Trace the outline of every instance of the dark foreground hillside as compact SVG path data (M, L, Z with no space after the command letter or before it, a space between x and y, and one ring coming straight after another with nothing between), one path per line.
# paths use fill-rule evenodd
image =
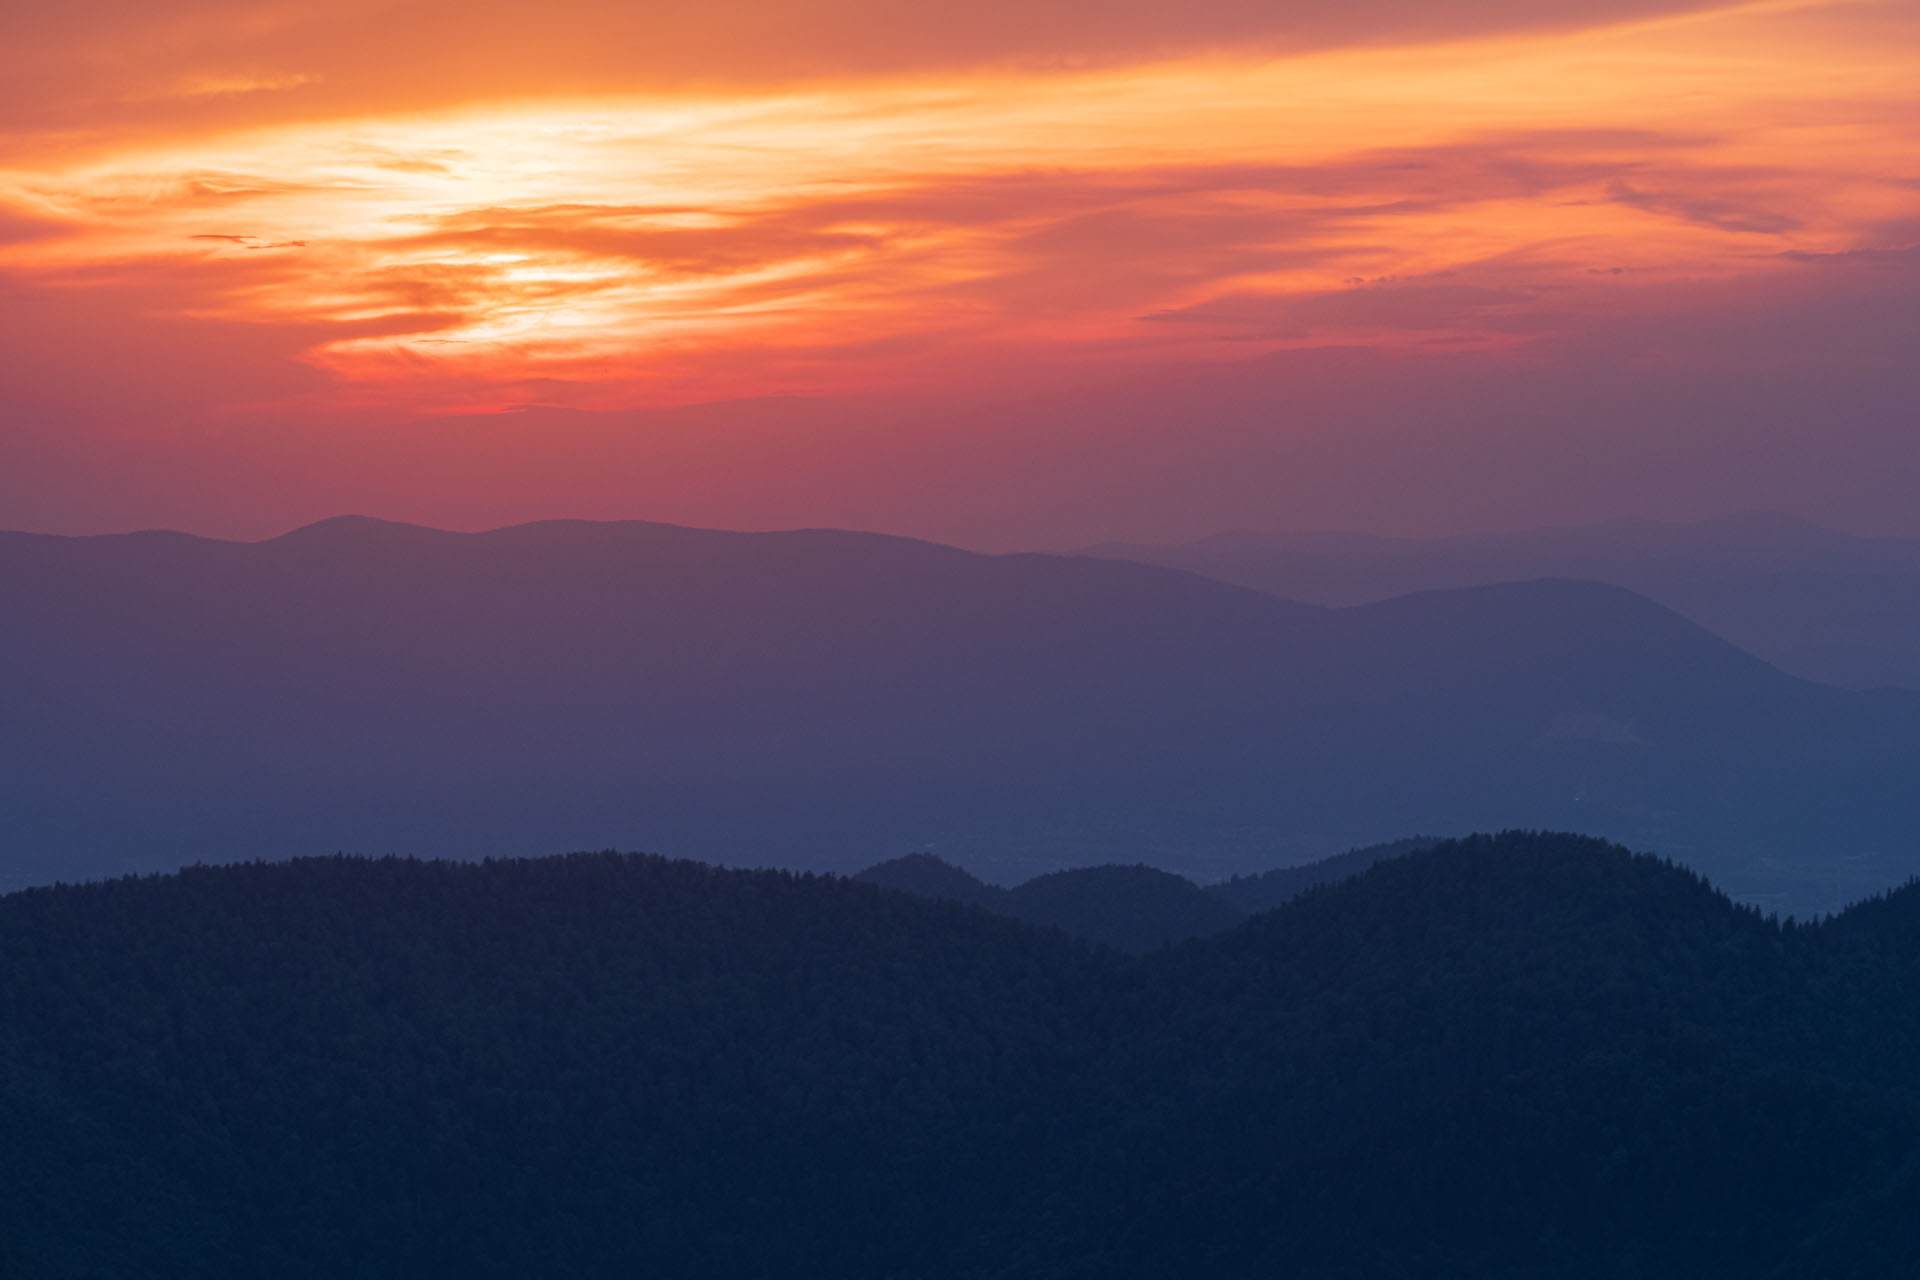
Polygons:
M1910 889L1819 926L1784 927L1733 905L1692 874L1579 837L1513 835L1452 843L1390 860L1211 939L1131 958L983 912L850 881L610 855L471 865L325 859L19 893L0 900L0 1272L10 1276L604 1276L853 1277L1893 1275L1920 1249L1907 1209L1920 1182L1920 895Z

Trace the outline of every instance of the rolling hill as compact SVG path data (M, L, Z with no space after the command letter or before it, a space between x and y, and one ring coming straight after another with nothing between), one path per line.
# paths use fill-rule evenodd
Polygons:
M1225 931L1255 913L1283 905L1311 888L1351 878L1379 861L1432 847L1438 841L1415 838L1357 850L1305 865L1234 878L1204 887L1177 875L1150 867L1109 865L1051 872L1009 889L990 884L928 853L911 854L870 867L853 878L863 882L939 901L964 903L1037 926L1056 928L1080 938L1135 953Z
M1181 544L1109 543L1086 554L1185 569L1296 600L1335 606L1367 603L1413 592L1544 578L1572 578L1618 585L1658 601L1783 669L1810 679L1852 688L1888 686L1920 689L1920 541L1856 537L1775 516L1747 515L1688 524L1626 518L1597 524L1429 539L1395 538L1355 533L1280 533L1236 531Z
M1573 836L1512 834L1452 842L1387 860L1214 937L1132 958L980 911L841 879L607 854L461 864L328 857L24 891L0 899L0 1266L10 1276L624 1275L1019 1280L1069 1276L1742 1275L1895 1275L1915 1244L1908 1195L1920 1181L1920 1099L1910 1066L1920 1046L1920 892L1910 887L1813 927L1763 919L1672 864Z
M1423 593L1341 610L1301 605L1178 571L1094 558L978 555L912 540L828 531L746 535L636 523L547 523L470 535L344 518L256 544L154 534L91 538L0 536L0 589L13 610L0 639L0 807L8 815L0 871L16 883L196 862L334 852L507 855L569 847L644 846L726 862L849 870L924 847L1011 880L1074 866L1143 862L1204 882L1291 864L1411 832L1518 826L1588 829L1709 869L1742 896L1804 911L1830 908L1908 874L1920 817L1920 696L1842 691L1791 678L1640 596L1588 582L1543 581Z

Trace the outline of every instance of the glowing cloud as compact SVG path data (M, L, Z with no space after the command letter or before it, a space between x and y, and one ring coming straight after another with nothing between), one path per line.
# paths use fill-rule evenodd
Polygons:
M36 13L0 63L39 49L35 86L0 75L0 276L20 357L9 393L17 403L81 405L73 362L119 358L126 403L68 414L261 423L292 416L489 413L534 402L616 410L778 394L941 394L1081 371L1229 364L1276 352L1355 347L1536 363L1651 325L1694 298L1795 299L1824 287L1820 264L1908 253L1920 236L1920 24L1907 4L1764 4L1712 9L1661 0L1540 6L1387 1L1338 9L1207 0L1196 6L932 6L907 25L874 0L804 8L754 0L654 9L562 2L533 24L524 6L404 4L96 3ZM395 51L435 30L460 34L393 76ZM163 372L101 346L112 333L167 355ZM257 367L226 379L240 334Z
M882 384L1018 352L1023 360L1096 359L1117 348L1191 357L1259 342L1405 342L1507 347L1535 339L1568 312L1620 304L1618 280L1787 270L1785 254L1845 252L1920 206L1888 166L1912 138L1910 65L1884 48L1852 47L1812 65L1786 57L1780 14L1765 8L1548 39L1512 36L1471 45L1167 63L1112 72L971 77L775 95L541 102L415 117L287 126L9 174L10 202L23 216L65 219L68 235L22 242L5 259L27 277L57 285L164 262L181 282L180 315L340 328L307 357L353 384L380 384L423 408L516 402L533 379L574 383L576 402L614 404Z

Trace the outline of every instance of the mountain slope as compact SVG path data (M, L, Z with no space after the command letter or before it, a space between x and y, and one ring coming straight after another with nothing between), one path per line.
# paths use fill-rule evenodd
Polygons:
M1896 686L1920 690L1920 541L1854 537L1776 517L1743 515L1689 525L1636 520L1425 540L1336 533L1226 533L1184 544L1108 544L1090 549L1089 555L1181 568L1297 600L1339 606L1371 602L1409 593L1550 577L1592 580L1620 586L1658 601L1792 673L1849 688Z
M1164 871L1137 865L1072 869L1037 877L1008 892L1006 914L1030 924L1057 928L1125 951L1138 952L1224 931L1240 921L1241 913L1189 881Z
M1794 681L1635 595L1595 584L1541 582L1433 593L1342 611L1303 606L1174 571L1084 558L978 555L910 540L826 531L741 535L644 524L549 523L469 535L343 519L255 545L158 535L87 539L0 537L0 589L19 609L0 635L0 800L9 816L3 868L15 881L207 860L348 850L479 855L625 843L731 861L849 869L903 848L941 847L973 865L1027 871L1135 860L1208 881L1405 834L1510 825L1579 827L1659 849L1712 869L1738 891L1804 910L1828 907L1904 876L1920 811L1920 699L1844 692Z
M894 891L936 900L957 902L986 908L1005 914L1007 890L988 884L969 873L930 854L916 853L883 862L858 873L854 879Z
M1426 850L1441 842L1429 837L1411 837L1400 840L1354 850L1300 866L1280 868L1252 875L1234 877L1206 887L1207 891L1233 907L1243 916L1273 909L1293 900L1310 889L1352 878L1381 860Z
M465 1275L778 1275L781 1257L830 1258L843 1275L932 1266L959 1250L977 1220L1003 1221L1065 1098L1059 1060L1086 1041L1086 957L1058 936L851 883L606 855L459 865L331 859L207 870L0 898L5 1020L0 1029L0 1170L0 1267L9 1275ZM914 1196L914 1211L846 1233L832 1215Z
M1782 926L1732 904L1685 870L1579 838L1511 833L1395 857L1212 939L1129 958L969 909L843 880L604 855L459 865L337 859L218 868L0 897L0 1263L11 1277L417 1274L896 1277L1247 1276L1789 1274L1900 1257L1920 1142L1920 1006L1913 888L1820 926Z
M860 881L930 899L974 905L1031 924L1059 929L1080 938L1136 953L1177 942L1222 933L1254 913L1283 905L1311 888L1351 878L1381 860L1433 847L1437 840L1416 838L1352 851L1317 862L1234 879L1203 887L1171 873L1143 866L1100 866L1049 873L1010 889L987 884L966 871L929 854L914 854L875 865L853 877Z

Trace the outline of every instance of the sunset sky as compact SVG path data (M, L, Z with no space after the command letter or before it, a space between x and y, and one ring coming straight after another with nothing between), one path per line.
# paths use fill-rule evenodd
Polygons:
M346 510L466 529L553 516L636 517L745 528L832 524L907 533L993 549L1194 536L1230 527L1353 527L1420 534L1633 515L1686 518L1766 508L1871 533L1920 534L1920 2L1697 4L1674 0L1276 2L612 0L75 0L9 14L0 78L0 527L93 533L156 526L255 538Z

